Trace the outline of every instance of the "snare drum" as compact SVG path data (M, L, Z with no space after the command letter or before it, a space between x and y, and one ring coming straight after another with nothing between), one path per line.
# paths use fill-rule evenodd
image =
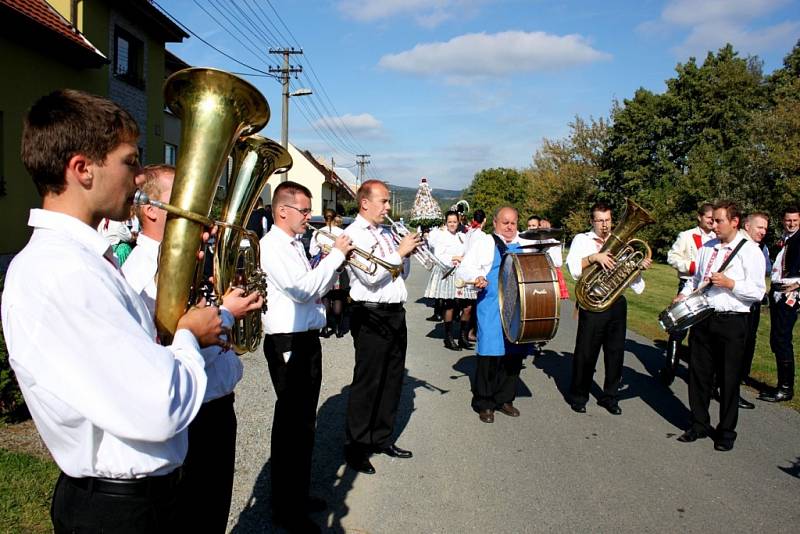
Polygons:
M662 328L670 334L684 330L703 320L713 313L714 309L702 293L692 293L683 300L673 304L659 314L659 322Z
M550 340L556 335L560 317L560 294L557 276L551 260L546 253L509 253L504 256L500 267L498 292L502 326L506 337L511 342L517 344Z

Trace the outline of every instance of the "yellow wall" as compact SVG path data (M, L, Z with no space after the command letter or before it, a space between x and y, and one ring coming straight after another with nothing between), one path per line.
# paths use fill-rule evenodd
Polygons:
M29 107L41 96L59 88L69 87L99 94L107 93L108 81L105 69L75 69L0 36L0 72L13 73L13 78L0 85L0 109L3 115L3 143L2 172L6 182L6 195L0 198L0 247L0 254L17 253L27 241L30 233L26 223L29 209L40 206L41 200L30 177L21 162L19 156L23 117Z

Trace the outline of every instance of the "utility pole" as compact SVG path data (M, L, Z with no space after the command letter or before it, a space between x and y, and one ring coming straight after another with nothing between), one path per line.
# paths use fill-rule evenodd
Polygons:
M363 177L365 173L365 166L370 163L370 160L365 159L371 155L367 154L359 154L355 156L360 159L356 162L359 168L359 174L358 178L359 182L359 187L363 182Z
M303 54L303 50L297 50L292 47L290 48L276 49L270 48L268 53L283 55L283 67L269 67L269 73L279 73L282 84L283 92L282 124L281 137L281 145L288 150L288 120L289 90L289 79L292 74L297 74L302 72L302 66L293 67L289 63L290 54Z

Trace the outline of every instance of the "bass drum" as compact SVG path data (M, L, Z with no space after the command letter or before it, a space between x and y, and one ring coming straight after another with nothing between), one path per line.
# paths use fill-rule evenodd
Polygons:
M514 344L518 344L550 340L556 335L560 317L560 294L556 272L551 260L545 253L509 253L504 256L500 267L498 292L502 326L507 339Z

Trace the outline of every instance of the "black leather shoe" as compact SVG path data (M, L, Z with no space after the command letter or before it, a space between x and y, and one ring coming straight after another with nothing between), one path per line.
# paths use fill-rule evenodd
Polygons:
M326 326L320 332L321 337L325 338L329 338L334 332L335 331L331 328Z
M755 405L747 400L740 396L739 399L738 403L738 407L741 409L754 409Z
M460 336L458 343L459 347L460 347L466 350L474 349L474 345L467 340L467 338L462 336L461 338Z
M699 432L692 428L688 430L678 437L677 440L684 443L690 443L695 441L699 439L703 439L709 436L706 432Z
M452 337L446 337L444 341L444 345L447 349L455 351L460 351L463 349L459 346L458 346Z
M391 445L379 450L378 452L394 458L407 459L413 457L413 453L411 451L402 449L398 447L394 444Z
M760 400L773 403L787 401L793 399L793 393L791 389L781 387L772 393L763 393L757 398Z
M486 409L485 410L481 410L479 413L479 418L482 422L487 423L493 423L494 421L494 414L492 410Z
M580 413L586 413L586 405L581 403L572 403L571 405L571 409L575 412Z
M320 527L303 514L289 514L273 513L273 522L293 534L313 534L320 533L321 531Z
M368 456L365 454L346 454L345 459L348 466L355 471L366 474L373 474L376 472L374 467L369 460Z
M517 408L513 406L513 403L505 403L499 407L497 410L504 414L511 417L519 417L520 412Z
M733 442L725 442L719 441L714 444L714 449L717 451L725 452L729 451L733 449Z
M618 404L615 402L611 403L597 403L604 408L613 415L621 415L622 411Z

